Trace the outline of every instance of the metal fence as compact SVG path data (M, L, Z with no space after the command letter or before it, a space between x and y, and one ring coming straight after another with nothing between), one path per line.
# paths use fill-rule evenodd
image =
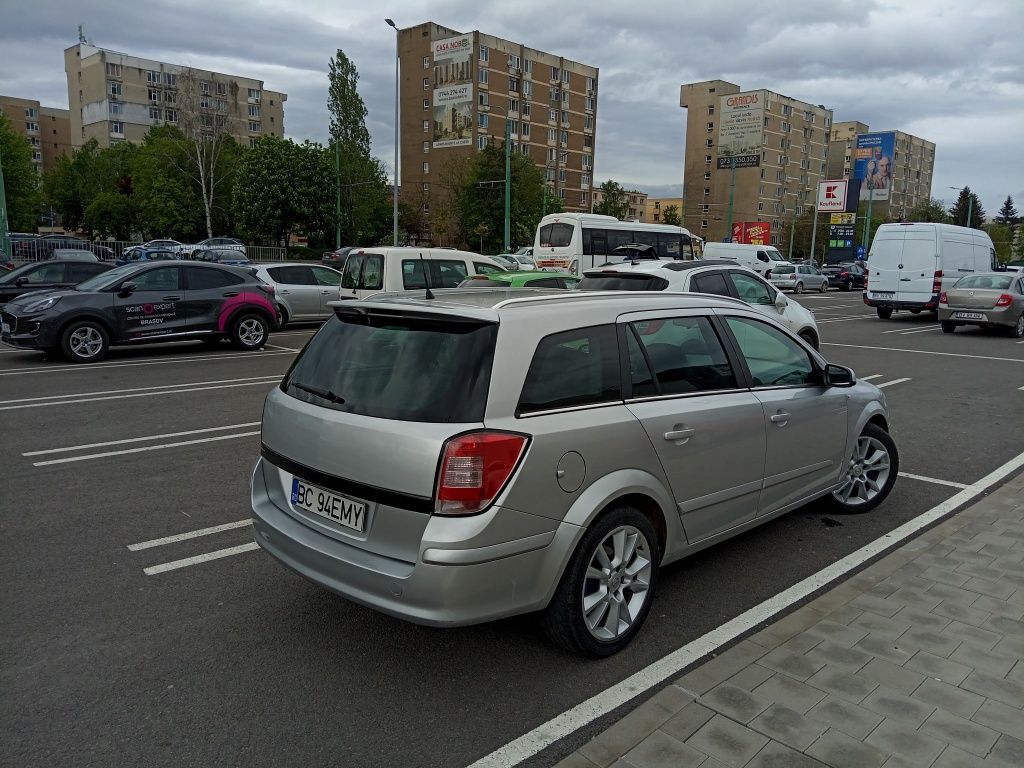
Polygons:
M288 258L287 249L279 246L246 246L246 253L248 260L256 262L266 262L283 261Z
M81 239L77 242L70 242L66 245L55 245L59 247L88 250L96 254L102 260L119 260L129 247L142 245L140 241L103 240L89 241ZM54 244L44 244L43 238L15 241L11 243L12 256L14 260L23 262L40 260L49 257L54 247ZM280 246L245 246L245 252L248 259L254 262L264 262L283 261L288 259L287 249Z

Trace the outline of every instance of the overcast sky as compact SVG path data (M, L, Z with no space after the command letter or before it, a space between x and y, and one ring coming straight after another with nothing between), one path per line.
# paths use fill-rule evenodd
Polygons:
M471 1L357 3L350 0L201 0L34 0L0 0L0 93L39 100L48 106L68 106L62 50L76 42L79 22L92 44L144 57L264 79L267 89L286 91L285 128L290 138L323 141L327 135L326 74L328 58L340 47L358 66L375 153L390 162L393 157L394 33L382 20L388 15L404 28L429 20L465 32L477 29L600 68L595 179L611 178L656 194L681 189L686 112L678 105L680 83L722 78L748 89L764 88L834 109L834 120L861 120L874 130L901 129L937 143L933 196L950 201L956 194L947 187L970 185L992 216L1009 193L1024 212L1024 111L1020 0L909 0L764 3L741 0L649 0L645 3L518 0L515 4Z

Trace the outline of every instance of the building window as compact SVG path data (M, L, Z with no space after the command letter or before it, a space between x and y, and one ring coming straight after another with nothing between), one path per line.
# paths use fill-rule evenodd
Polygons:
M549 123L556 123L558 118L558 110L552 109L549 112L549 117L548 119Z
M168 122L173 123L177 123L177 114L176 110L170 109L165 110L165 117Z
M260 117L260 106L257 104L249 104L248 107L248 117ZM218 103L223 103L222 101Z
M257 144L258 139L254 137L249 137L248 142L249 147L251 148L255 148Z
M164 75L164 84L170 87L176 87L177 80L177 76L175 73L165 72Z
M518 114L520 103L518 99L509 99L508 104L508 112L517 112Z
M488 136L480 134L482 135L478 135L477 145L479 150L483 150L486 146L488 141Z
M709 138L706 141L706 146L708 147L712 147L713 145L713 140Z
M551 75L550 79L553 81L558 81L560 78L560 72L559 68L551 66Z
M479 51L479 59L481 62L488 63L489 61L489 48L485 46L480 46Z
M590 174L586 173L581 175L581 187L585 188L589 187L591 182L591 178Z
M701 230L702 229L707 229L708 225L708 221L706 219L702 219L700 223Z
M710 155L705 155L705 165L711 165L712 161L712 156Z
M570 84L570 75L571 73L567 70L563 70L561 73L561 79L564 84Z
M521 70L521 60L519 56L510 54L507 61L509 69L512 70Z
M424 99L423 102L423 109L425 110L429 110L430 106L430 104L429 99Z
M161 120L161 109L158 107L152 107L152 105L149 109L149 115L150 119L155 120Z
M226 112L228 107L226 99L216 99L216 107L219 112ZM271 116L271 122L273 122L273 118Z
M259 89L249 88L247 90L247 99L255 103L259 103L261 99L261 92Z
M593 112L595 108L595 99L592 97L586 97L584 107L585 105L585 111Z
M563 110L561 113L561 117L563 126L570 126L570 116L568 110Z
M216 91L218 95L227 95L227 84L224 82L216 82Z
M157 71L149 70L146 74L147 79L147 83L154 84L159 84L161 81L161 73Z
M517 78L509 77L509 83L508 90L518 92L519 88L519 79Z
M164 91L164 99L166 103L171 104L176 103L176 99L177 95L175 92L169 91Z
M212 99L208 95L204 95L200 97L200 108L207 109L211 108L212 103Z
M593 159L592 155L587 154L583 154L582 159L582 168L586 170L592 170L593 166Z
M479 82L482 84L489 84L489 74L488 70L484 69L479 69Z
M422 131L427 134L430 130L430 121L428 120L423 120L422 123Z
M548 134L547 139L548 143L555 143L557 139L557 130L554 128L548 128Z
M530 118L532 113L532 108L530 103L524 103L522 107L522 115L526 118Z
M584 130L593 130L593 115L585 115L584 120Z
M708 114L711 115L715 114L715 106L713 105L709 105L708 108Z
M36 162L41 162L42 160L42 152L38 150L34 150L36 151L33 151L33 161Z
M203 79L200 83L200 87L201 93L206 93L206 94L210 93L210 82Z
M711 192L710 188L706 187L703 190L703 194L705 197L709 196Z
M161 93L158 89L148 88L148 98L151 104L155 104L159 103L161 99Z
M262 131L261 124L256 121L249 121L248 124L249 132L254 133L259 133Z
M707 125L707 130L708 132L712 132L714 128L714 123L712 122L708 122Z
M424 90L429 90L430 88L430 82L429 78L423 78L422 81L422 85Z
M565 188L563 188L565 187L559 188L558 193L559 198L563 200L565 199Z
M425 174L429 173L430 168L429 164L430 163L425 161L422 165L422 172Z
M124 105L120 103L113 102L109 104L109 115L122 115L124 110Z
M423 151L424 153L428 153L430 149L430 142L428 141L423 141L422 143Z
M108 84L108 92L111 97L115 98L119 98L122 94L122 86L120 82L110 81Z
M27 107L24 111L26 119L27 118L33 119L38 117L38 111L33 107Z
M525 138L529 138L531 131L531 127L529 123L523 122L520 127L520 131L521 135Z
M558 178L559 182L564 183L565 183L566 179L566 170L564 169L560 169L558 173Z
M595 83L593 77L586 77L586 88L587 92L593 92Z
M522 84L522 93L525 98L532 98L532 81L524 81Z
M430 67L430 57L425 55L422 59L422 65L424 69L429 69Z
M568 105L569 101L569 90L561 90L561 100L563 104Z
M518 121L514 120L509 120L509 131L510 135L518 135L519 129L519 125Z
M482 129L489 129L489 114L478 114L478 127Z
M33 133L39 133L39 126L37 122L26 122L26 128L28 132Z
M107 76L114 77L118 77L118 78L122 76L122 67L120 64L107 62L105 66L105 71Z
M560 141L562 147L567 146L568 140L568 131L563 130L560 134Z
M119 121L110 121L110 132L113 134L123 136L124 134L124 126L123 122Z
M711 173L709 172L705 172L704 175L704 180L710 180L711 178Z

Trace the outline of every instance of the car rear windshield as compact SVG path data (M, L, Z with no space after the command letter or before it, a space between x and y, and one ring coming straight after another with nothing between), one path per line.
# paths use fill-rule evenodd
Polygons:
M787 274L791 274L795 272L795 267L787 265L788 266L780 266L772 268L772 275Z
M1008 290L1015 275L1006 276L996 275L976 275L966 277L957 282L954 287L958 289L975 289Z
M494 280L479 276L464 280L458 287L485 288L509 288L511 284L507 281Z
M539 233L541 247L565 247L570 245L574 229L573 224L563 223L555 223L542 226Z
M330 319L312 339L282 381L281 389L295 398L327 408L376 418L431 423L475 423L483 420L498 325L464 318L427 317L402 314L378 314L363 311L340 314Z
M624 290L631 291L658 291L665 290L668 286L668 281L663 278L654 275L639 273L635 274L623 273L613 273L608 275L594 276L587 275L579 283L578 290L606 291Z

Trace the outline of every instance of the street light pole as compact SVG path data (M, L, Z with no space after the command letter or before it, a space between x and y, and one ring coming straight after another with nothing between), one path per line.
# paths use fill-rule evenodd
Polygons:
M505 189L504 212L504 252L508 253L510 250L510 215L511 171L510 165L511 153L511 122L506 111L505 128Z
M726 233L731 243L732 238L732 230L734 201L735 179L736 165L735 156L731 156L730 161L731 175L729 191L729 199L727 217Z
M7 233L10 228L8 224L6 201L3 172L3 161L2 152L0 152L0 253L4 253L13 258L8 239Z
M399 100L400 90L399 67L400 60L399 55L399 29L391 18L384 19L388 25L395 29L396 35L395 80L395 104L394 127L394 172L393 195L393 245L397 247L399 243L398 230L399 213L398 200L399 147Z
M869 195L867 213L863 230L863 240L862 244L866 252L870 245L870 232L872 211L873 193L873 187L869 186Z

